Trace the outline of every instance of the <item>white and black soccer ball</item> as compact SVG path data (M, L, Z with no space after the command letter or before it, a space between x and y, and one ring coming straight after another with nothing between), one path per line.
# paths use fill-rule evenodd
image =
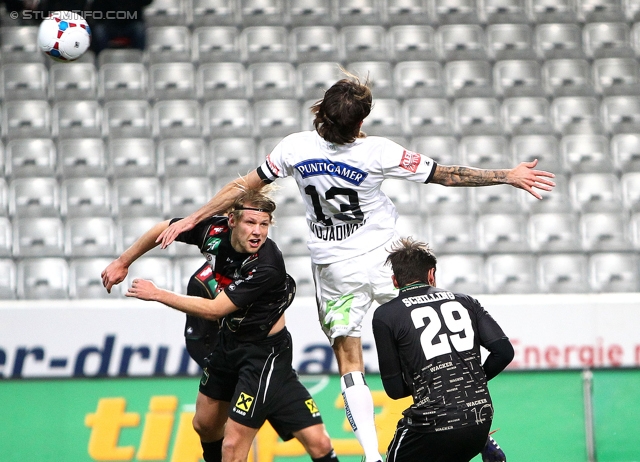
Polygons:
M46 18L42 22L39 27L38 36L38 44L42 51L53 59L60 62L67 62L77 60L86 52L89 47L91 39L91 33L89 25L83 17L76 13L68 11L58 11L52 13Z

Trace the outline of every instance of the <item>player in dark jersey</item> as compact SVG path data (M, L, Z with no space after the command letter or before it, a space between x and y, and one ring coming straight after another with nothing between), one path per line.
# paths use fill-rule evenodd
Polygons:
M189 282L193 287L211 296L204 297L182 296L156 287L149 281L135 279L126 295L146 300L156 300L187 313L192 321L199 318L222 323L212 353L203 361L204 368L197 400L194 427L200 436L206 461L233 460L246 460L253 438L266 419L284 440L296 437L315 461L332 462L337 460L316 405L308 392L300 382L292 366L291 336L285 327L283 313L295 296L295 283L286 272L281 252L267 236L275 204L256 189L244 193L235 203L228 217L211 217L190 231L180 234L179 240L199 247L208 261ZM128 257L139 254L149 240L153 242L159 233L155 228L141 238L142 242ZM103 273L103 281L109 290L117 279L111 265ZM169 222L165 222L157 228L166 228Z
M400 290L398 297L382 305L374 312L372 324L378 355L380 372L385 390L391 398L398 399L412 395L413 403L403 414L387 452L387 462L467 462L483 450L483 460L506 460L488 454L496 446L489 434L494 410L486 382L503 370L513 358L514 352L511 344L500 327L474 298L435 287L436 258L426 244L406 238L395 243L387 260L393 271L393 282ZM491 352L485 361L481 363L480 345Z

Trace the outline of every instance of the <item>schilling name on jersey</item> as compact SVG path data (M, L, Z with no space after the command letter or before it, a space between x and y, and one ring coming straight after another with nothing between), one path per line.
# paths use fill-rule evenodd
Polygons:
M402 300L405 306L409 307L413 305L418 305L441 300L447 299L454 300L455 298L454 294L450 292L445 291L441 292L430 293L423 295L404 298Z
M360 223L333 225L325 227L314 223L309 224L310 228L317 238L327 241L340 241L347 238L366 223L366 219Z
M360 185L369 173L341 162L332 162L326 159L309 159L294 165L303 178L320 175L328 175L341 178L354 185Z

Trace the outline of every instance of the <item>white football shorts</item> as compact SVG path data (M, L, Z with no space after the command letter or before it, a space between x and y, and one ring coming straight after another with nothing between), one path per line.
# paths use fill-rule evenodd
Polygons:
M321 326L332 344L334 338L343 336L360 337L363 318L374 301L381 304L394 298L399 294L391 279L392 273L390 266L384 265L393 239L365 254L342 261L328 264L312 264L316 290L316 298Z

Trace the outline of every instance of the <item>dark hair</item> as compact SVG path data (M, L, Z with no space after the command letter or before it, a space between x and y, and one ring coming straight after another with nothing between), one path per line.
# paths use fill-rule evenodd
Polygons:
M390 264L397 282L400 287L402 287L413 282L418 281L428 283L427 277L429 270L436 267L437 259L431 248L425 242L417 241L410 237L400 239L393 244L389 256L387 257L386 264Z
M256 210L265 212L269 214L270 220L273 220L273 213L276 208L275 202L270 198L268 194L271 190L268 186L255 189L251 189L245 188L238 184L238 187L243 191L235 200L231 207L229 214L233 214L239 220L242 216L244 210Z
M338 81L325 92L323 99L317 101L311 108L311 112L315 115L314 126L319 135L327 141L340 145L354 142L357 138L366 136L360 129L360 124L370 113L372 106L372 95L367 77L364 83L360 82L359 78L342 69L347 78Z

